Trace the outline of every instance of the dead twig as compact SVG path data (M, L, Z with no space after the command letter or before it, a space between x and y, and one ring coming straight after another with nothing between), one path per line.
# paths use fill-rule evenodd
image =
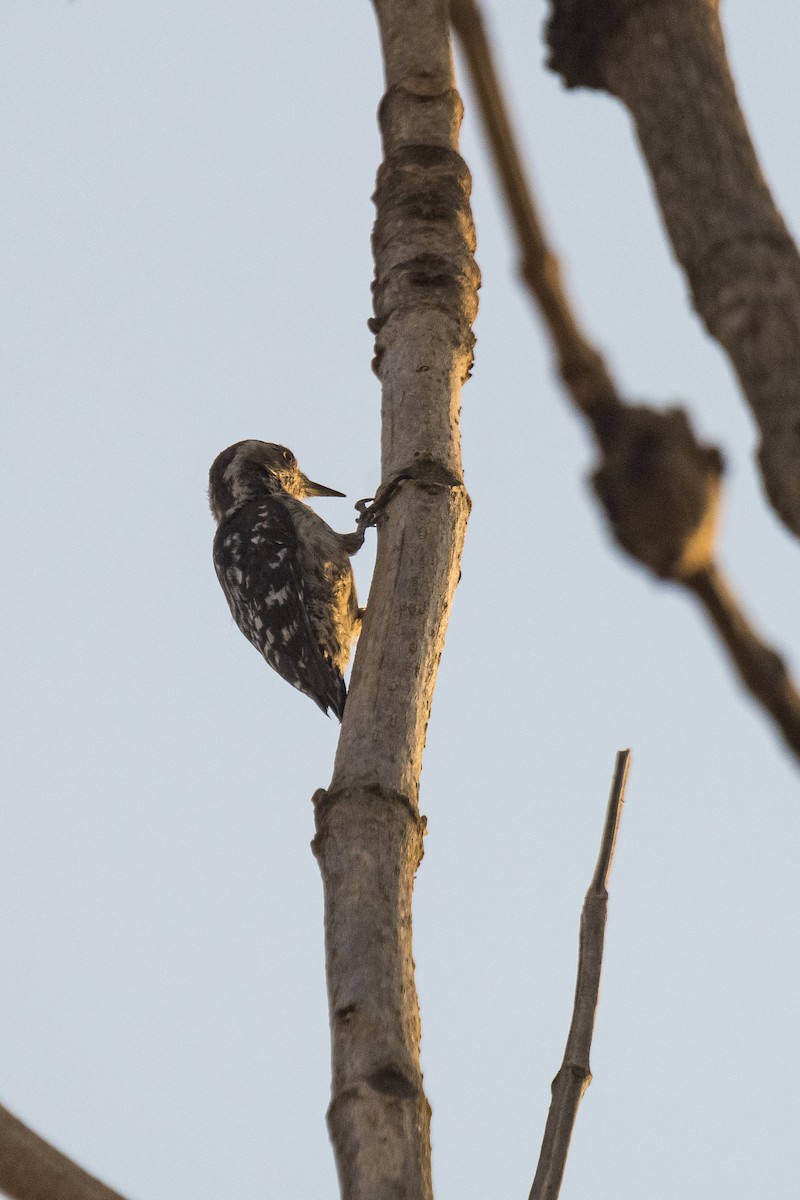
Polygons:
M614 853L631 756L629 749L617 752L614 774L596 868L584 901L580 924L579 961L572 1020L561 1067L553 1081L551 1089L552 1097L536 1172L528 1200L556 1200L559 1194L571 1138L580 1102L591 1081L590 1050L598 1001L608 903L607 885Z

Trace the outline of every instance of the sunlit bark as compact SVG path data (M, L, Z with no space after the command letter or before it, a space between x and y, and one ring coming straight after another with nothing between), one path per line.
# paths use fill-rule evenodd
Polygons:
M378 526L378 554L331 783L316 799L317 831L315 846L323 878L333 1073L329 1125L345 1200L424 1200L431 1195L429 1106L423 1090L419 1051L420 1026L411 943L411 901L414 875L422 855L423 820L418 813L419 775L436 674L456 584L469 504L462 477L459 425L461 387L471 366L478 274L473 260L474 234L469 202L470 178L457 147L462 105L454 87L446 4L441 0L379 0L376 6L385 66L386 91L379 110L384 153L376 188L374 315L375 368L382 385L382 472L387 506Z

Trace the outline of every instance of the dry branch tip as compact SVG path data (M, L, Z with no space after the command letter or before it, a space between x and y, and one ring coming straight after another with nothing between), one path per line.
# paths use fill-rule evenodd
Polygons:
M597 864L585 897L581 914L579 959L572 1019L561 1066L551 1085L552 1096L536 1172L528 1200L556 1200L561 1186L570 1142L580 1102L592 1079L589 1058L598 1000L608 897L606 887L614 852L631 757L629 750L621 750L616 755L614 773L607 806Z

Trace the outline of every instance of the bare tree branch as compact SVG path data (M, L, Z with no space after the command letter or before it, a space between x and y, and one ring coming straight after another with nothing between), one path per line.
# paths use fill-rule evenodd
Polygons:
M771 713L791 750L800 759L800 695L781 657L762 641L747 619L720 570L712 564L703 570L686 578L685 583L699 598L728 650L739 675L746 687Z
M16 1200L125 1200L122 1196L96 1179L30 1129L4 1107L0 1106L0 1193Z
M738 102L727 60L716 0L551 0L552 13L548 28L552 66L569 86L598 87L618 97L631 112L674 252L687 277L697 312L729 355L761 433L759 457L765 488L776 511L795 534L800 536L800 257L765 182Z
M723 464L719 450L699 442L683 409L662 410L627 403L620 394L605 361L581 329L535 205L500 86L489 43L475 0L451 0L451 19L467 59L481 114L520 245L522 274L541 312L556 348L561 378L576 408L590 421L603 456L591 480L620 547L660 578L677 581L696 595L723 641L741 681L776 724L789 747L800 758L800 697L779 656L763 641L743 613L714 560Z
M520 274L531 291L550 332L558 357L559 373L577 408L591 418L619 406L620 402L602 356L590 342L581 328L563 283L560 264L547 239L524 168L498 77L481 13L475 0L450 0L450 14L453 27L468 63L471 81L479 101L481 117L519 243Z
M552 1097L538 1164L528 1200L556 1200L560 1191L570 1142L580 1102L591 1081L590 1050L598 1001L608 903L607 887L615 846L630 763L630 751L624 750L617 754L597 865L584 901L580 924L579 959L573 1014L562 1064L552 1083Z
M454 85L445 0L376 0L387 87L379 112L384 151L376 188L374 311L375 367L382 384L382 465L385 511L378 524L378 555L330 787L315 796L317 834L314 844L324 885L327 974L332 1041L332 1095L329 1124L344 1200L430 1200L430 1109L423 1090L419 1054L420 1026L411 944L411 905L414 874L421 858L424 823L418 812L419 775L436 674L456 583L469 506L462 476L459 433L460 389L470 370L479 277L473 258L474 232L469 204L470 177L457 149L462 106Z

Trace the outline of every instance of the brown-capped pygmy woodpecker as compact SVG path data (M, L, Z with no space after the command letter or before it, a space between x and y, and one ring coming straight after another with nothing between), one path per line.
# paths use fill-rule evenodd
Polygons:
M300 471L294 454L284 446L257 440L242 440L217 455L209 474L209 502L218 525L213 551L215 569L237 626L265 659L285 680L313 699L326 714L330 708L341 721L347 694L343 676L361 621L350 557L363 542L363 534L339 535L301 500L310 496L343 496L340 492L311 481Z

